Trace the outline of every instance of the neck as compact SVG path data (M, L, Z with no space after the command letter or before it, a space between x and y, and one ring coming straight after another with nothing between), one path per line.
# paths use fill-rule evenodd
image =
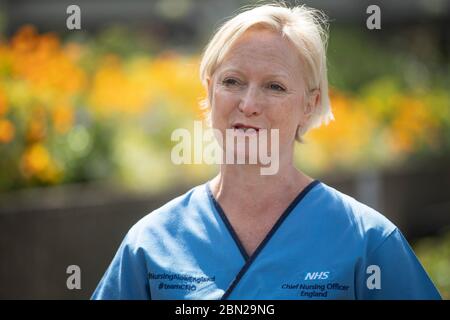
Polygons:
M231 165L223 164L220 169L220 173L216 177L211 180L211 188L215 198L219 201L238 203L242 205L256 205L256 201L260 206L269 205L273 199L288 197L291 198L310 183L314 180L296 169L291 162L280 165L278 174L270 175L260 175L260 166L256 165ZM267 203L264 202L267 198Z

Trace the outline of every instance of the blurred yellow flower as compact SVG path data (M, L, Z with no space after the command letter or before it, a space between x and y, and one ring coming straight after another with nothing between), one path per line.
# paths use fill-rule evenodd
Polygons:
M43 144L39 143L35 143L27 148L22 156L20 164L21 171L24 176L29 179L34 177L44 182L51 183L57 183L62 177L62 170L57 166L55 161L51 157L48 151Z
M0 42L0 75L4 74L8 74L10 72L12 63L12 54L9 46L6 44L1 43L1 39Z
M46 148L40 143L36 143L27 148L22 157L21 163L23 171L26 176L32 176L44 171L48 167L50 163L50 156Z
M200 100L207 95L199 79L198 69L200 61L198 57L182 57L173 52L165 52L154 60L152 66L151 74L157 84L158 91L163 98L168 101L168 105L172 107L171 112L188 114L192 114L198 118L202 115L199 105Z
M184 58L171 53L165 53L152 60L146 58L136 59L126 63L122 62L117 56L111 55L107 56L102 64L97 70L92 81L92 86L89 96L89 102L96 112L103 114L119 112L130 115L139 115L156 101L162 102L168 107L168 111L179 115L183 114L200 115L199 101L204 95L204 91L198 78L198 58Z
M97 70L92 81L91 91L88 99L95 112L99 114L105 115L117 112L122 113L135 115L140 113L151 104L153 96L153 80L149 68L151 63L145 60L135 61L134 64L124 65L115 55L110 55L105 58L103 63Z

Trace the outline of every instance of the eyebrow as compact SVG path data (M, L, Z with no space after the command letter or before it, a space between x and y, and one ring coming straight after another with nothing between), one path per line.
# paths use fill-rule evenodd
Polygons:
M288 78L289 76L287 74L279 73L272 73L265 76L268 78L277 77L284 78ZM243 72L238 69L234 68L227 68L221 71L222 74L228 72L235 72L241 74L243 74Z

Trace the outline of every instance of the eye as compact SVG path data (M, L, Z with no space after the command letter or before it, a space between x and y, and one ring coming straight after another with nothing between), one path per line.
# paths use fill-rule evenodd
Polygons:
M223 84L226 86L231 86L239 84L237 80L232 78L227 78L223 80L222 83Z
M273 83L269 85L269 88L272 90L280 92L284 92L285 91L285 87L284 89L281 85L274 83Z

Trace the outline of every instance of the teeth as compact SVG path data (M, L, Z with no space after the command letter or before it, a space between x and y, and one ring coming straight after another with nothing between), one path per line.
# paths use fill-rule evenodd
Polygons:
M241 131L246 132L248 130L253 130L257 132L260 131L256 129L251 127L243 127L237 126L239 127L234 126L233 129L236 130L243 130Z

